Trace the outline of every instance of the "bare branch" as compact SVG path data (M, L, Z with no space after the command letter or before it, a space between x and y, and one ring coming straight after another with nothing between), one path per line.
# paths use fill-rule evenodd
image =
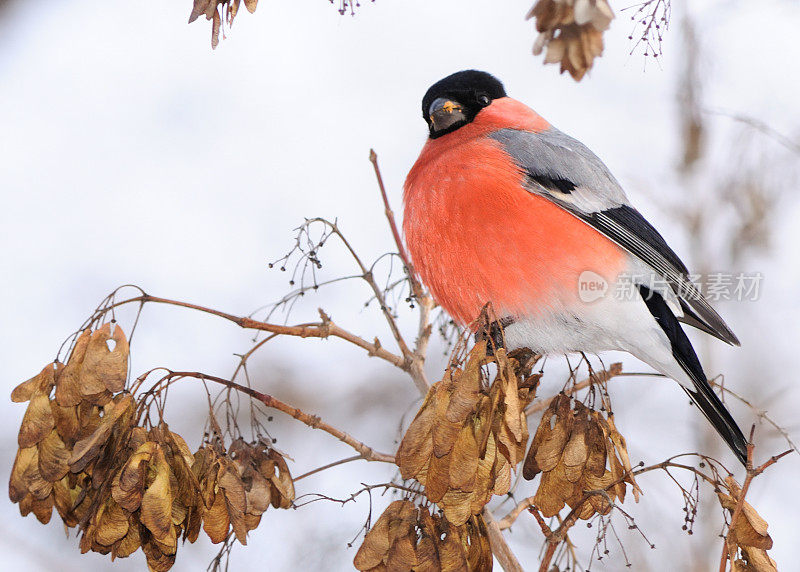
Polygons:
M488 508L484 506L483 517L486 523L489 540L493 556L496 558L505 572L525 572L514 554L506 542L501 530L498 522Z
M595 384L601 384L606 382L615 377L623 376L621 363L614 363L605 370L591 373L589 377L579 382L564 390L565 395L571 395L580 390ZM557 396L533 403L525 409L526 415L530 415L539 411L546 409Z
M718 388L725 394L730 395L751 409L759 418L764 420L779 432L795 452L800 453L800 450L791 438L787 430L780 426L768 416L766 411L757 407L752 403L739 394L731 390L722 383L718 382L716 378L708 380L712 387Z
M385 349L377 339L372 343L336 325L328 316L321 312L322 321L317 323L308 323L289 326L260 321L247 317L240 317L213 309L190 303L143 294L138 296L110 304L101 310L101 315L114 308L131 303L159 303L187 308L214 315L232 322L245 329L249 329L269 332L274 334L292 336L304 338L312 337L321 338L336 337L349 342L367 351L368 355L378 357L405 371L410 371L410 366L404 358Z
M424 371L424 363L428 343L432 329L430 321L430 312L435 306L433 299L423 288L415 273L413 266L407 254L396 223L393 210L391 209L380 169L376 152L371 148L369 158L373 166L384 205L384 212L388 222L400 257L403 263L405 272L408 278L413 297L419 308L419 322L418 333L414 351L408 354L404 351L403 355L410 359L409 373L420 391L424 396L430 384Z
M520 502L505 516L498 522L499 528L503 530L510 528L522 512L523 512L534 506L534 497L532 496L524 499Z
M170 372L167 377L171 380L176 380L180 378L193 378L215 382L245 394L259 401L268 407L278 410L298 420L313 429L319 429L335 437L351 447L359 453L361 458L371 461L394 463L395 459L393 455L379 452L375 450L354 438L347 433L324 422L317 416L310 415L299 409L285 403L270 395L259 392L251 388L241 385L229 380L196 372Z

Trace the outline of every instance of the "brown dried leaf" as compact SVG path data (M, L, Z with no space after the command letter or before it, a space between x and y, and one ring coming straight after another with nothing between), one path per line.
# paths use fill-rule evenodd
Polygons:
M534 503L539 509L544 517L548 518L554 516L563 509L565 503L565 499L571 495L572 485L563 476L563 469L560 470L556 469L543 473L541 479L538 489L534 496ZM569 492L565 489L569 486Z
M67 364L57 377L55 396L59 405L64 406L71 406L78 405L82 400L80 381L80 374L84 358L90 337L90 329L86 328L78 337Z
M215 496L212 506L203 514L203 529L215 545L224 541L227 537L230 526L230 519L224 495L225 494L219 493Z
M461 526L473 515L472 502L474 497L474 493L450 489L437 504L442 509L447 520L455 526Z
M246 535L247 531L244 520L244 513L246 509L246 497L244 486L233 465L234 464L230 464L221 469L218 479L218 484L220 488L224 493L225 500L230 522L237 538L241 544L246 545Z
M588 422L584 413L576 407L576 416L571 433L570 438L564 449L563 460L566 478L571 482L577 482L583 474L584 468L588 458L589 452L586 440L586 434L588 430Z
M106 546L110 546L123 538L128 534L129 528L129 524L127 515L123 509L113 501L109 501L105 506L103 512L98 518L95 535L95 541L100 544Z
M398 514L389 521L389 529L388 533L390 546L385 563L388 570L394 570L408 572L417 564L416 558L415 545L416 536L415 527L417 519L417 508L412 502L405 502L400 507Z
M261 515L267 510L271 502L271 491L270 482L259 472L251 468L247 471L247 476L249 488L246 488L247 514L256 515Z
M217 0L194 0L192 11L189 18L188 23L192 23L201 15L205 14L207 10L209 5L216 7Z
M42 500L48 497L52 491L52 483L43 478L39 470L38 456L38 448L34 448L33 457L25 467L22 476L28 490L35 500Z
M141 547L146 557L148 566L151 572L168 572L174 564L175 560L175 554L166 554L159 548L158 544L151 539L151 541L143 543Z
M221 24L221 18L218 10L214 9L213 14L212 37L211 41L212 49L216 48L219 42L219 36Z
M488 438L484 456L479 460L476 478L476 483L471 506L471 510L473 514L478 513L491 498L492 492L494 485L494 476L493 471L497 455L497 448L495 445L494 435L490 433Z
M254 13L256 9L258 0L244 0L246 8L250 13Z
M763 550L768 550L772 548L773 542L767 531L767 523L750 504L744 501L741 513L735 523L731 527L731 540L740 546L748 546ZM738 502L731 496L720 491L717 494L723 507L729 510L732 515Z
M390 522L399 516L404 505L410 501L399 500L391 503L385 510L367 533L361 546L354 557L354 567L362 571L370 570L384 563L391 546L389 535L389 528Z
M447 401L445 416L448 421L461 424L474 409L480 396L481 384L481 364L486 355L486 342L482 341L476 344L470 353L463 371L448 372L450 376L446 375L442 383L451 393Z
M459 571L467 570L467 563L458 532L447 520L443 519L440 522L440 529L438 549L442 572ZM443 533L445 538L440 537Z
M120 473L119 486L125 491L144 488L147 465L157 453L161 449L155 441L147 441L138 447L125 463ZM160 454L163 456L163 449ZM158 466L155 470L159 470Z
M84 469L86 465L96 458L110 436L116 423L124 414L132 412L133 404L133 397L129 394L120 396L118 401L109 403L108 407L104 410L105 414L102 418L99 425L92 434L76 443L69 461L70 467L73 472L78 472Z
M73 513L73 508L78 497L79 491L78 487L70 488L67 476L61 480L53 484L53 489L54 505L66 527L70 528L77 525L78 520Z
M71 445L78 439L81 429L78 414L78 406L70 406L64 407L59 405L56 400L52 400L50 404L54 419L55 427L62 439L67 443Z
M183 535L184 540L188 540L190 543L194 543L197 539L202 526L202 521L205 509L201 504L200 506L187 507L188 512Z
M269 460L273 461L278 471L276 476L271 477L271 482L274 487L271 492L271 500L273 508L281 508L285 509L290 508L295 497L295 491L293 481L287 464L283 456L274 449L270 449L268 453Z
M425 482L425 493L429 500L438 503L448 491L450 482L450 465L453 455L447 455L438 457L434 454L431 459Z
M434 397L438 390L438 383L429 390L421 407L405 434L396 455L396 462L404 479L408 479L416 477L420 471L428 462L433 450L432 430L436 412Z
M55 425L55 423L48 396L40 391L38 391L31 397L30 402L24 415L18 435L18 443L20 448L26 448L34 446L46 437L51 431Z
M69 469L68 462L71 454L57 432L54 428L39 444L38 449L38 464L40 473L45 480L52 482L58 481L66 475Z
M129 556L135 552L141 545L141 540L139 532L139 520L133 515L128 516L128 530L126 535L120 540L114 544L111 553L112 562L115 558L124 558Z
M245 521L245 525L248 532L257 528L261 521L262 515L257 515L246 513L244 516Z
M127 377L129 346L122 329L115 324L113 335L111 331L112 323L106 323L99 329L92 333L86 349L80 376L81 382L81 391L83 395L91 395L101 393L105 390L115 393L123 391ZM111 351L108 346L109 341L114 341L114 347Z
M770 558L765 550L752 547L743 546L741 549L744 556L752 572L777 572L777 564L774 560Z
M492 491L494 495L506 495L510 489L512 483L511 474L511 467L507 460L502 455L497 455L493 469L494 475L494 482Z
M609 413L607 419L610 429L609 437L613 443L621 460L625 473L625 481L631 484L635 501L638 502L641 490L635 480L627 449L626 442L624 438L615 426L613 413ZM624 483L620 485L624 488Z
M489 542L487 529L484 521L482 517L479 515L471 518L461 530L461 540L462 548L467 557L468 570L477 570L489 572L493 569L493 558Z
M602 477L606 471L606 445L602 430L598 421L599 413L593 410L590 413L588 428L586 432L586 441L588 449L588 456L586 462L584 474L588 477L590 475L594 477Z
M36 447L31 447L27 448L20 448L17 452L9 481L9 498L14 504L22 501L28 493L28 485L26 475L31 465L38 464L38 451Z
M573 418L570 406L570 398L562 393L557 396L543 416L537 433L542 430L543 434L539 448L534 452L537 465L543 471L550 471L558 464L571 433Z
M468 420L462 428L452 450L449 468L449 484L451 488L458 489L465 491L473 491L478 465L478 458L479 448L473 430L473 424Z
M434 456L441 457L447 454L451 451L461 426L459 422L451 421L446 417L450 399L450 392L453 387L452 383L446 383L447 375L446 378L437 384L437 389L434 399L434 413L432 435Z
M55 362L46 365L41 372L32 378L20 384L12 390L11 396L12 402L25 402L30 400L37 392L49 396L55 383L55 379L56 367L59 371L63 368L63 364Z
M155 539L166 544L171 534L175 536L172 530L172 510L173 492L170 485L170 468L166 461L162 448L158 446L154 451L151 462L151 467L154 472L155 477L145 491L142 498L140 519L142 523L152 534Z
M101 408L94 405L88 401L82 401L77 407L77 413L80 430L77 439L80 440L89 436L99 427L102 420L101 413Z
M31 510L35 516L40 522L42 524L46 524L50 521L54 504L54 496L51 494L41 499L33 498L31 504Z

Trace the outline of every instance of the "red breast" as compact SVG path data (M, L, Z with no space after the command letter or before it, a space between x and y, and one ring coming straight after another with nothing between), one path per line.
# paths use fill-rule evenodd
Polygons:
M409 252L416 270L439 304L459 323L468 324L477 318L482 307L490 300L499 316L519 316L535 314L550 308L581 303L578 297L579 276L587 270L598 273L611 283L626 264L626 256L618 246L589 226L548 200L528 192L523 186L524 176L508 154L488 134L504 127L539 132L549 128L549 124L526 105L510 98L501 98L481 111L473 122L443 137L428 140L406 180L404 191L405 212L403 227Z

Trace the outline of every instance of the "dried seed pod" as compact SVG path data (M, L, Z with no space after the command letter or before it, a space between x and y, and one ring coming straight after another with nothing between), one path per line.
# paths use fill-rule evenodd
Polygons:
M624 440L613 424L613 415L609 414L607 418L597 411L589 409L580 402L574 402L563 393L555 397L543 416L526 458L522 474L528 481L541 471L542 477L534 499L536 505L545 517L555 516L567 505L576 510L580 519L590 519L595 513L606 514L613 508L614 501L624 502L626 483L632 484L635 496L640 491L633 478Z
M64 366L58 362L54 362L46 365L39 374L15 387L11 394L12 401L17 403L29 401L36 393L40 393L49 396L54 386L56 372L61 370Z
M173 491L170 482L171 469L167 463L162 449L158 444L154 450L150 464L149 471L153 473L153 478L147 487L142 497L140 518L142 523L150 532L156 541L166 544L171 544L171 539L174 535L171 516L172 510Z
M493 356L486 356L486 341L477 343L470 353L463 368L453 367L429 391L419 411L409 427L397 452L396 461L404 479L414 478L425 486L425 493L428 499L439 504L450 522L458 526L463 525L473 514L477 514L494 494L505 494L511 486L511 472L524 456L528 432L524 409L533 398L533 392L527 387L520 389L522 378L517 371L519 364L508 357L503 349L496 350ZM489 387L482 368L489 363L497 364L497 375Z
M60 372L56 379L55 386L55 395L57 403L63 407L78 405L83 400L80 385L80 375L84 358L90 337L90 330L86 329L78 336L69 359L65 367Z
M45 480L52 482L59 481L66 475L69 470L69 459L72 454L60 437L57 431L54 429L38 444L38 462L39 472Z
M69 461L71 471L80 472L92 461L96 458L110 437L117 424L126 425L132 421L134 402L131 394L124 394L117 397L104 408L104 415L96 428L91 435L82 439L76 443Z
M741 513L735 522L731 526L729 539L740 547L751 547L758 550L768 550L772 548L773 542L768 532L768 524L747 501L743 501ZM728 510L731 516L734 512L741 494L741 488L730 474L725 480L730 495L718 490L717 494L723 508Z
M127 376L129 349L128 343L121 328L115 324L113 335L111 331L112 323L107 323L91 334L84 357L80 374L81 392L84 395L100 394L107 390L112 393L118 393L124 389ZM108 341L114 341L114 348L109 350Z
M607 30L614 15L607 0L538 0L526 17L536 19L536 28L539 34L534 43L533 50L534 55L539 55L546 46L545 63L561 63L561 73L567 71L578 82L592 66L595 58L603 54L603 32Z
M48 395L39 390L32 395L21 424L18 436L18 444L20 448L26 448L34 446L45 438L55 426L55 422Z
M438 514L431 515L429 508L415 506L410 500L399 500L390 504L367 533L354 559L354 566L359 570L414 570L420 572L431 572L449 570L474 570L491 571L493 560L485 524L481 516L470 516L464 524L457 526Z

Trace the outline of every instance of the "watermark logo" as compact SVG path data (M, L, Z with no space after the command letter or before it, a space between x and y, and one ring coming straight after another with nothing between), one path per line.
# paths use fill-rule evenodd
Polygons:
M578 281L578 292L580 300L588 304L610 295L617 300L635 300L640 296L639 286L645 286L651 291L665 291L677 289L677 294L688 300L695 300L703 297L712 302L725 300L754 301L760 298L763 274L759 272L711 273L706 275L692 274L687 276L685 281L680 284L674 284L658 274L639 274L621 273L611 286L603 276L590 270L581 272Z
M578 282L578 292L580 300L586 303L590 303L602 298L607 294L609 287L608 283L604 277L590 270L586 270L580 274Z

